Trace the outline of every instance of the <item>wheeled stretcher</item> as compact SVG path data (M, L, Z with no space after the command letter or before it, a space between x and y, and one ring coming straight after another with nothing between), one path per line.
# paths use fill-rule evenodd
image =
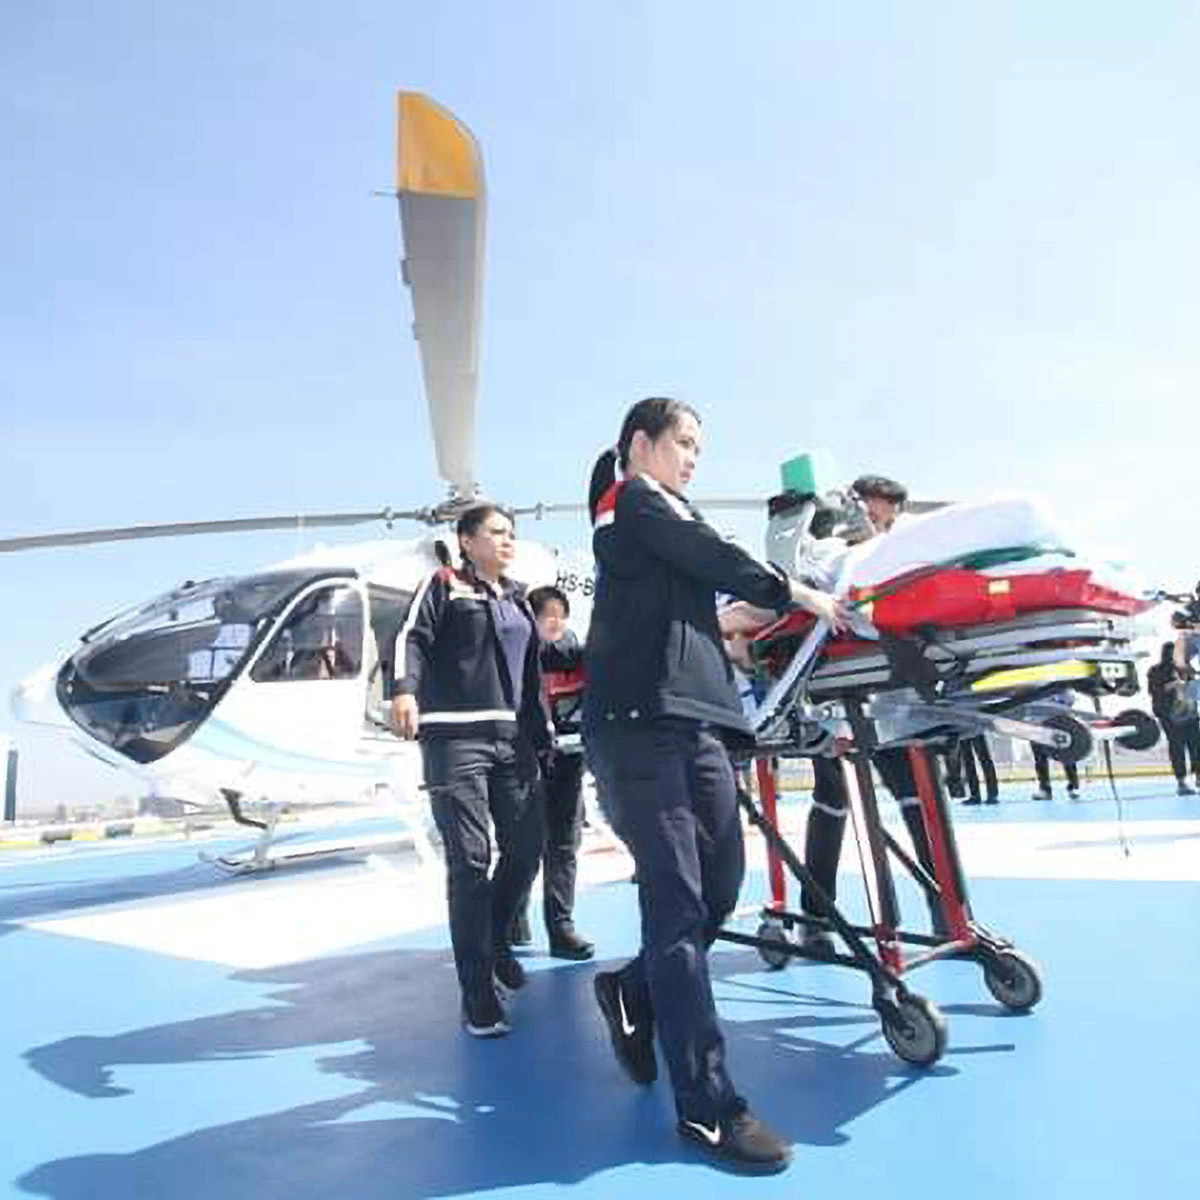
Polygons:
M760 797L741 796L744 812L767 840L770 897L754 935L727 928L721 938L755 947L769 967L782 967L794 958L815 958L860 969L871 977L873 1002L889 1044L902 1059L921 1066L936 1062L945 1048L946 1023L934 1004L908 988L903 977L913 968L947 955L977 961L991 995L1014 1012L1031 1009L1042 995L1038 969L1010 943L973 919L935 752L984 731L1026 740L1062 762L1084 758L1097 742L1113 741L1132 749L1146 749L1157 740L1157 723L1137 709L1100 716L1099 696L1136 694L1136 618L1150 603L1029 538L1036 517L1018 502L1001 502L1001 511L948 512L932 531L917 526L879 542L845 566L837 589L854 615L850 632L836 637L806 614L792 613L751 635L749 664L764 695L750 714L757 738L752 758ZM779 760L833 753L839 741L851 817L862 860L871 924L856 926L832 903L781 833L777 813ZM881 820L870 764L876 751L901 749L908 757L928 844L924 865L897 842ZM912 876L930 900L938 931L926 933L902 929L892 873L894 861ZM785 868L821 903L819 918L788 908ZM809 951L798 934L812 925L837 937L843 949ZM1060 703L1065 689L1096 698L1096 715L1085 715ZM997 541L997 525L1011 540Z

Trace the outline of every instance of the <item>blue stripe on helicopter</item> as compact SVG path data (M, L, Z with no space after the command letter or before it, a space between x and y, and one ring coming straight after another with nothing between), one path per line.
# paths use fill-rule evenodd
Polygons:
M318 772L378 779L388 774L386 764L378 760L324 758L296 753L251 737L231 726L210 717L192 737L188 744L214 756L252 763L257 766L285 771L310 773Z

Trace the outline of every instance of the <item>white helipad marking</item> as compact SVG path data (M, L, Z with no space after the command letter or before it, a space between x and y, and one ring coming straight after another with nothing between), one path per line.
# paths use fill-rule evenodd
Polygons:
M229 884L198 895L149 899L120 907L100 906L65 917L24 922L28 928L243 969L263 968L306 960L418 930L445 927L445 879L440 863L422 869L406 859L374 855L369 869L286 880L278 876ZM1123 830L1131 853L1124 854L1116 821L961 821L955 827L966 878L1162 881L1200 882L1200 824L1199 820L1127 821ZM620 845L594 836L587 841L578 867L581 888L631 877L633 860ZM783 812L783 832L795 850L802 850L807 806L789 805ZM766 859L763 839L752 831L747 836L749 867L761 870ZM841 865L844 874L858 874L857 858L848 838ZM884 821L906 845L908 838L897 815L887 814Z
M1123 827L1127 856L1121 842L1122 827L1115 821L974 824L958 828L958 844L966 876L1001 878L1167 881L1200 882L1200 821L1192 820L1126 822Z
M111 907L98 907L69 917L25 922L27 928L137 948L176 957L219 963L242 969L263 968L305 960L418 929L436 926L445 922L444 882L439 873L415 870L404 872L355 872L352 876L291 881L285 886L273 880L247 881L199 896L148 900L113 911Z
M1122 827L1129 854L1125 855L1120 838L1122 828L1117 821L1076 820L1021 822L980 820L955 822L954 831L966 878L1063 879L1200 882L1200 819L1183 820L1127 820ZM789 806L782 814L782 831L795 851L802 854L807 806ZM752 834L747 838L749 864L760 869L766 859L764 839ZM852 834L848 830L839 873L858 875L857 857L852 848ZM910 843L899 815L885 810L883 822L904 847Z

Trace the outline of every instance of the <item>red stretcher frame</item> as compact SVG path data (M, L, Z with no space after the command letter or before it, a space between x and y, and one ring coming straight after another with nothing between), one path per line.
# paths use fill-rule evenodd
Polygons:
M726 927L717 936L722 940L755 947L767 966L777 970L797 958L847 966L868 973L872 983L872 1005L880 1015L884 1036L898 1056L916 1066L930 1066L943 1055L947 1038L947 1023L935 1004L906 986L904 975L925 963L948 957L977 961L993 998L1012 1012L1032 1010L1043 994L1039 968L1008 941L978 924L972 914L937 763L926 745L907 747L935 873L931 877L882 826L868 752L850 752L850 814L861 854L872 924L860 927L849 922L823 891L779 830L777 760L760 756L753 760L759 794L759 804L744 792L739 796L744 813L765 838L770 899L761 911L761 922L755 935ZM925 933L901 927L890 861L894 856L939 907L945 932ZM821 901L826 917L817 918L789 909L786 869ZM812 925L841 939L846 952L808 950L795 934ZM871 734L858 705L851 702L849 714L861 746L870 745ZM919 952L905 956L905 945L919 946Z

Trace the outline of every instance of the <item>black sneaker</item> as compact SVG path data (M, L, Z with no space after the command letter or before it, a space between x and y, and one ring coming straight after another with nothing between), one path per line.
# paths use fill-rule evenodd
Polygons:
M976 795L971 795L963 801L963 804L969 806L980 805L981 801L980 797Z
M499 984L510 992L514 992L523 988L526 982L526 974L521 964L512 954L510 950L498 950L495 956L493 969L495 978Z
M591 959L594 955L594 945L580 936L571 928L555 931L549 938L550 955L556 958L574 961L583 961Z
M1177 794L1181 796L1188 796L1196 794L1193 788L1192 788L1184 781L1179 781L1177 789Z
M998 795L990 795L986 797L985 803L990 805L999 804L999 799Z
M493 988L487 987L464 995L463 1000L462 1021L465 1031L472 1036L482 1038L493 1038L507 1035L512 1030L505 1013Z
M646 1084L654 1082L657 1077L657 1066L653 1042L653 1021L631 1003L621 989L619 975L615 972L600 972L594 976L594 989L597 1001L608 1027L614 1052L620 1065L635 1083Z
M748 1173L773 1173L786 1169L792 1158L791 1146L747 1110L742 1110L715 1123L681 1119L677 1127L679 1134L713 1159Z
M1048 801L1052 800L1052 791L1039 789L1032 794L1032 799L1036 801Z

